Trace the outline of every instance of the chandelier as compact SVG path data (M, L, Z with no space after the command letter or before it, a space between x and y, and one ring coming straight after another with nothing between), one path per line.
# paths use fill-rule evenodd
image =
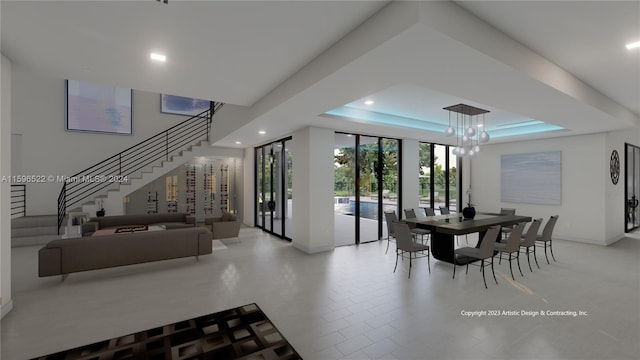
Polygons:
M444 134L448 137L457 135L456 147L452 150L452 154L459 156L473 156L480 151L480 144L488 142L490 137L485 128L485 114L490 111L464 104L459 104L442 108L448 111L449 117L449 125ZM455 113L455 127L452 126L452 112ZM480 115L482 115L482 123L480 123ZM483 130L480 132L480 127Z

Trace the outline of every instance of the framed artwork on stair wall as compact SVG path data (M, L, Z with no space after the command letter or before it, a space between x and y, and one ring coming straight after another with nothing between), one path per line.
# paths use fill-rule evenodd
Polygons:
M164 113L189 116L195 116L207 110L209 110L211 102L209 100L205 100L165 94L161 94L161 112Z
M126 135L133 135L133 116L132 99L133 93L131 89L74 80L66 80L65 105L65 130L71 131Z

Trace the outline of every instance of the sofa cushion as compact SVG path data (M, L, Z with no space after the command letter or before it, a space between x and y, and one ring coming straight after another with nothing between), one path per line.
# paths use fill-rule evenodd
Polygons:
M236 221L236 215L228 212L225 212L222 214L221 221Z

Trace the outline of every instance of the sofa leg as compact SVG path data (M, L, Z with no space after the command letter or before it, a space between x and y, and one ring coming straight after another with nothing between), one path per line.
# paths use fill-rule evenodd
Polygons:
M61 277L61 282L64 282L66 278L67 278L69 274L62 274Z

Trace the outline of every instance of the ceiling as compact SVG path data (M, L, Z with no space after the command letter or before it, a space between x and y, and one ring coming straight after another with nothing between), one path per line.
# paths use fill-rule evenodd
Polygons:
M488 129L535 121L554 127L552 132L510 133L491 137L499 142L600 132L640 126L640 48L630 52L623 46L630 41L640 41L640 1L510 1L409 2L363 1L171 1L166 5L153 0L124 2L102 1L5 1L0 2L2 53L12 61L15 70L36 72L47 76L92 81L143 90L226 102L238 106L224 106L216 146L249 146L275 139L309 125L363 133L450 143L442 133L449 119L443 108L460 102L490 110L486 120ZM365 116L326 114L347 105L376 119L390 119L385 122L372 122ZM148 58L150 51L166 52L168 59L165 64L152 64ZM435 124L433 128L415 125L416 121ZM373 106L361 105L367 98L376 101ZM259 128L267 131L267 135L258 135Z

